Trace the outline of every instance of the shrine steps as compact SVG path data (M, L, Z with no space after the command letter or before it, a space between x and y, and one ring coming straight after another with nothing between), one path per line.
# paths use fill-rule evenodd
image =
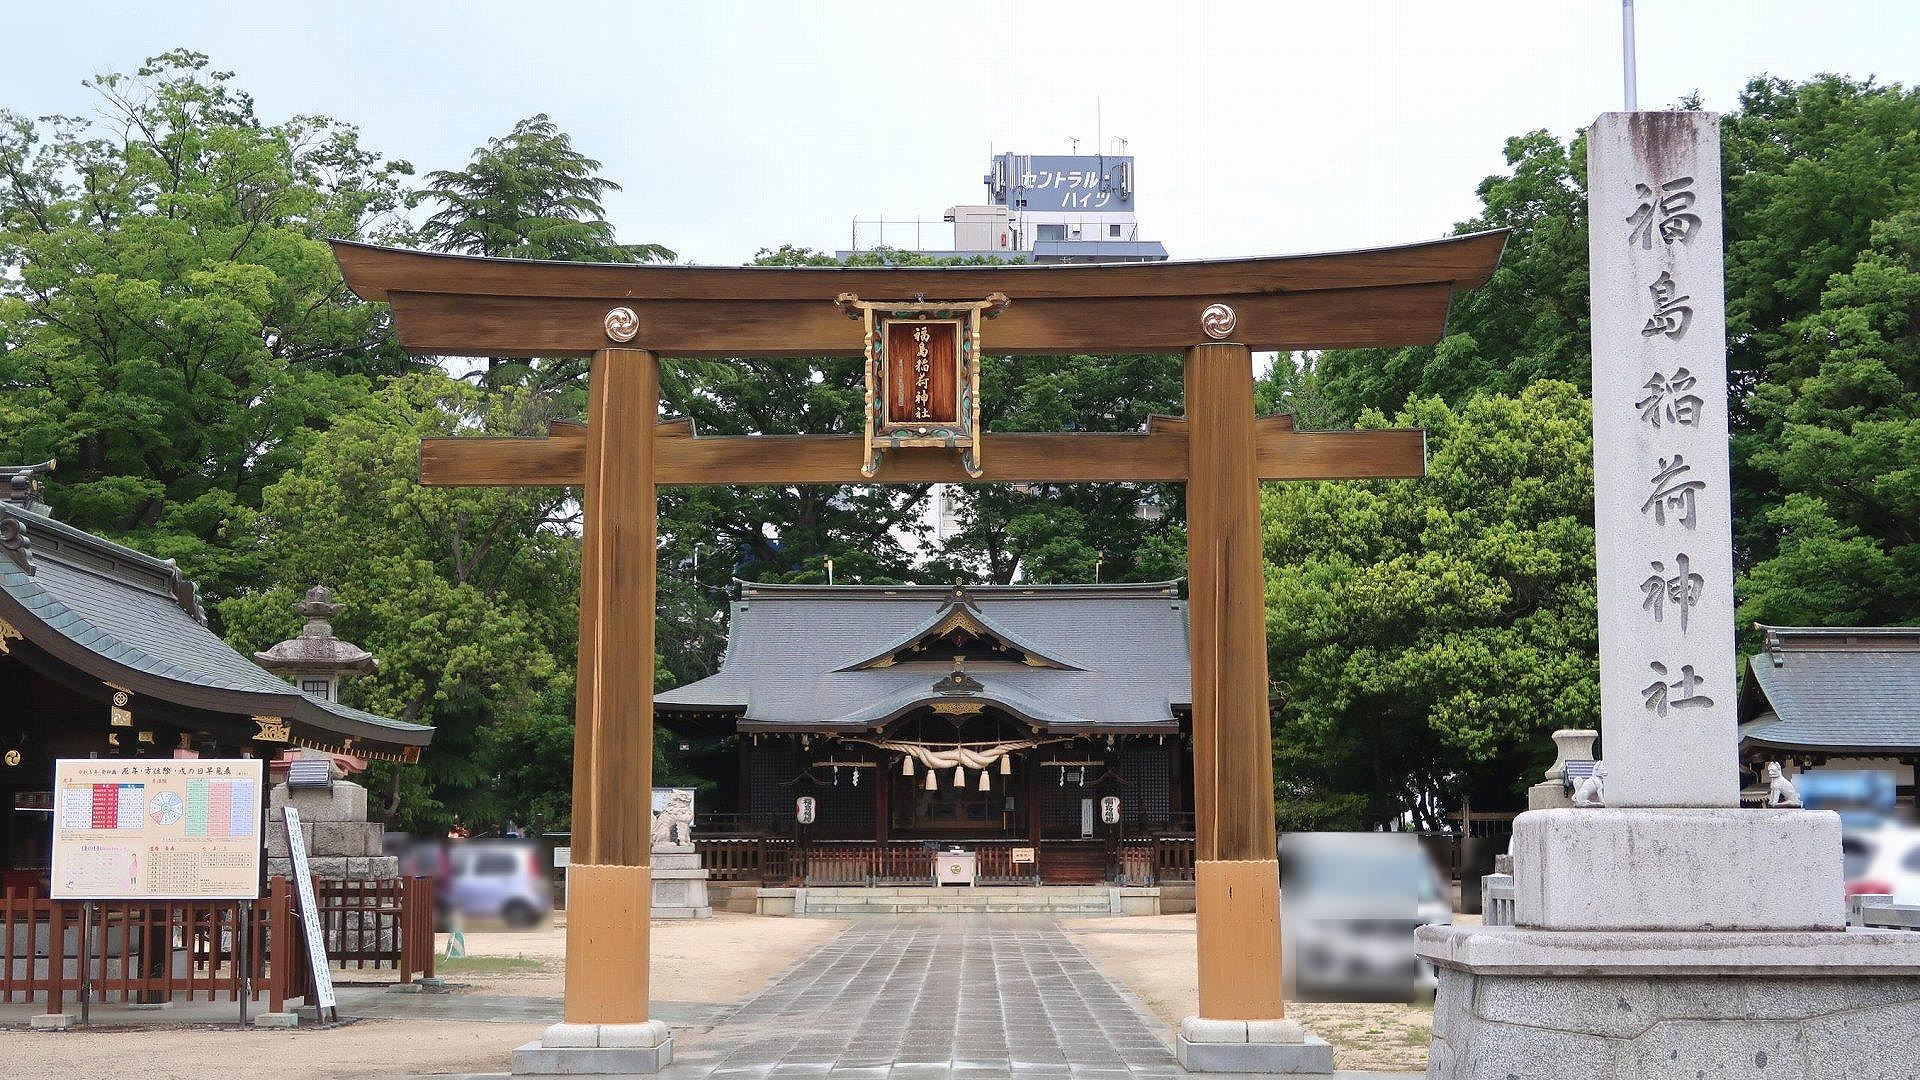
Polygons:
M835 916L964 913L1013 914L1038 914L1063 916L1160 914L1160 889L1156 887L1101 885L967 886L837 886L759 890L757 896L759 913Z

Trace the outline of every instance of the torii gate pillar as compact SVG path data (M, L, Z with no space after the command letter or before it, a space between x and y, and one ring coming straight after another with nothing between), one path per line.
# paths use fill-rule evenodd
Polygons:
M1190 348L1184 370L1189 430L1187 504L1196 850L1196 887L1199 1015L1184 1020L1175 1046L1181 1063L1191 1071L1276 1072L1332 1072L1331 1047L1284 1017L1279 926L1279 874L1273 806L1271 737L1253 378L1250 349L1243 344L1217 343Z
M574 777L563 1024L548 1028L537 1050L516 1051L515 1071L547 1072L525 1056L561 1048L577 1061L583 1050L605 1049L628 1069L654 1071L672 1061L672 1042L667 1025L649 1019L650 827L644 810L652 785L654 620L656 583L656 488L653 465L658 397L657 356L642 350L604 349L593 354L585 454Z

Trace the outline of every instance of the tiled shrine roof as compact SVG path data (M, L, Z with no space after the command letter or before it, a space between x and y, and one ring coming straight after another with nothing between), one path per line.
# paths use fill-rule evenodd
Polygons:
M296 741L334 743L348 737L366 749L424 747L431 740L433 728L390 719L306 694L233 650L205 625L196 587L169 561L162 561L15 505L0 505L0 616L38 649L71 667L130 692L188 708L247 716L275 716L291 721Z
M1761 626L1768 648L1747 659L1740 711L1742 748L1795 749L1829 753L1920 754L1920 627L1824 628Z
M656 706L663 713L735 714L741 731L851 731L875 729L912 710L944 701L979 701L1050 732L1177 732L1177 712L1191 708L1187 610L1173 583L1035 586L834 586L741 584L741 599L733 604L726 653L716 675L657 695ZM970 639L964 650L951 646L947 635L957 632ZM956 667L954 655L964 651L968 659Z

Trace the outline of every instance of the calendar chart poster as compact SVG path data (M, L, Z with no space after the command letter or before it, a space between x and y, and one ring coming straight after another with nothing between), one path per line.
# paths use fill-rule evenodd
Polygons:
M257 899L263 840L261 833L263 761L258 759L70 759L56 762L51 879L54 900L150 899L191 900Z

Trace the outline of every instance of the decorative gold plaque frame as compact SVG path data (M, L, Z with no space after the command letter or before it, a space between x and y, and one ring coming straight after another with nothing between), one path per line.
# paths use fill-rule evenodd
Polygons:
M972 477L982 476L980 434L980 324L983 318L995 318L1010 302L1004 294L994 293L979 301L924 301L867 302L850 293L843 293L835 301L850 318L862 318L864 331L865 381L862 476L875 476L883 450L913 446L933 446L959 450L964 470ZM898 421L886 415L886 402L882 386L886 361L887 327L894 322L947 323L956 325L956 417L954 422L919 423Z

